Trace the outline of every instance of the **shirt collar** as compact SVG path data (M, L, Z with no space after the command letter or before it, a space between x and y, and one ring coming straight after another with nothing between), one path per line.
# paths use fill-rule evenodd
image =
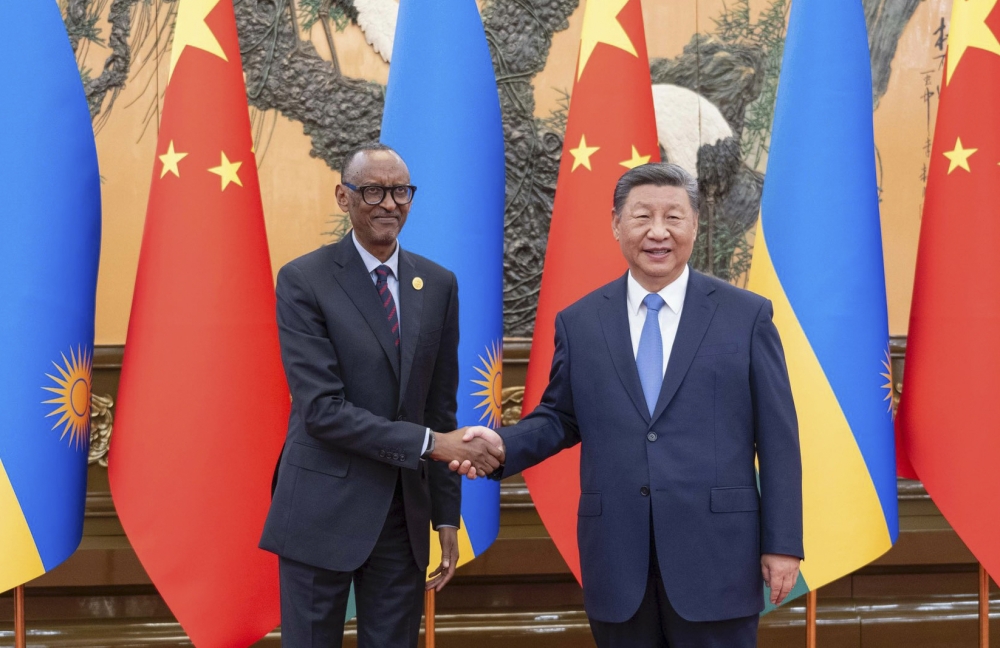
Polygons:
M364 248L359 242L353 230L351 234L353 242L360 255L365 266L369 273L373 273L377 267L384 264L378 259ZM399 279L398 268L398 260L400 247L397 240L395 249L389 259L384 263L390 270L394 278Z
M685 265L681 275L657 293L664 299L666 304L675 314L679 314L684 302L690 274L689 266ZM637 314L644 299L649 292L639 284L629 270L627 278L627 301L630 314Z

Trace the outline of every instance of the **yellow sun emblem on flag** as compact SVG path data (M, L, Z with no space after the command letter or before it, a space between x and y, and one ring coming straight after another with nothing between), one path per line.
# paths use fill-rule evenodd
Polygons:
M57 395L54 399L42 401L56 406L46 417L62 415L52 429L57 429L60 425L64 425L60 440L69 435L69 443L71 447L82 448L89 446L91 402L92 368L92 356L89 350L85 350L78 347L76 351L72 349L70 359L62 354L63 365L53 362L60 376L45 374L58 386L42 388Z
M479 421L486 420L486 425L492 428L496 428L500 425L502 417L502 347L498 340L486 348L486 357L478 356L482 365L474 368L482 376L483 380L471 380L475 384L484 388L479 391L471 395L484 397L482 401L475 406L476 409L484 408Z
M887 391L884 401L888 401L888 411L892 412L893 387L893 383L890 352L889 354L888 347L885 352L885 358L882 362L885 372L879 374L887 380L881 387Z

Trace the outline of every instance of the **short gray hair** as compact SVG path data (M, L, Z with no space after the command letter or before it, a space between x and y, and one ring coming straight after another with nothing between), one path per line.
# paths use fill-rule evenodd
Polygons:
M402 158L396 150L389 146L379 141L370 141L361 144L355 147L348 152L343 159L341 167L341 174L342 180L347 175L351 168L353 160L358 155L364 152L377 151L387 151L393 153L398 157Z
M696 215L700 212L700 199L697 180L693 176L680 166L674 163L659 162L644 164L633 168L625 172L620 178L615 186L613 207L616 215L620 215L630 193L636 187L646 185L679 187L684 189L688 196L691 207Z

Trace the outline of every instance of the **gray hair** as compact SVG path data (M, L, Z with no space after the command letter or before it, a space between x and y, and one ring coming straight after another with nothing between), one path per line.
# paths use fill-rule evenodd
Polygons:
M396 150L386 144L376 141L370 141L357 146L349 151L343 159L340 171L342 179L345 178L355 157L363 152L376 151L387 151L393 153L402 159L402 158Z
M630 193L636 187L646 185L680 187L686 191L692 209L696 215L700 212L700 199L697 180L693 176L680 166L672 163L660 162L640 165L625 172L617 182L614 192L614 211L616 215L620 215Z

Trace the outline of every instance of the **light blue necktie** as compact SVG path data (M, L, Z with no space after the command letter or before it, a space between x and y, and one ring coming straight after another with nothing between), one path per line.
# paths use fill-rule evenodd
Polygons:
M665 302L659 294L651 293L646 296L643 301L647 308L646 318L641 332L636 361L641 384L650 414L652 415L661 389L663 378L663 346L660 327L658 321L659 310L664 306Z

